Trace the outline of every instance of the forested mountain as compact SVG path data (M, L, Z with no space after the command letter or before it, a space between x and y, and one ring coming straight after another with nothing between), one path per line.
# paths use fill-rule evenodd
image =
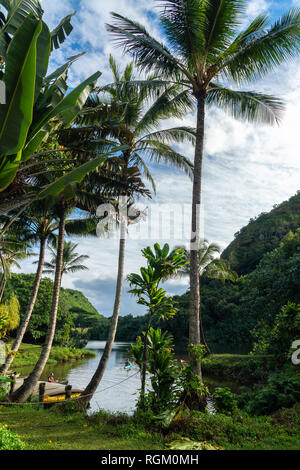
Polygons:
M88 330L104 318L97 311L83 294L82 292L74 290L61 288L61 292L59 306L55 339L55 344L70 346L79 346L81 342L88 338ZM51 306L53 286L53 281L48 278L43 278L41 282L38 295L29 326L28 330L25 336L24 340L31 343L43 343L48 325ZM13 274L8 281L6 296L10 296L13 292L18 299L20 304L20 316L24 315L31 294L35 276L34 274Z
M273 210L267 213L263 213L254 219L250 220L249 224L236 233L234 241L226 248L222 254L222 258L229 261L232 268L240 274L247 274L254 270L265 253L269 252L278 247L284 236L290 231L295 231L300 225L300 191L294 196L277 206L274 206Z

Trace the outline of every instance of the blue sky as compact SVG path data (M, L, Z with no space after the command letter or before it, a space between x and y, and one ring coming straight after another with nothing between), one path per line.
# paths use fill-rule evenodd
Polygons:
M209 111L206 124L206 141L203 186L203 236L225 248L238 230L254 217L295 194L299 188L300 160L299 156L300 102L300 58L281 67L274 73L249 88L276 95L285 100L287 108L280 128L259 127L235 121L221 111L214 109ZM54 53L51 62L51 69L55 68L76 52L87 51L85 55L73 66L69 77L72 87L99 69L103 73L99 83L105 83L111 80L108 65L108 56L111 52L122 66L131 60L112 44L111 39L104 26L110 20L110 11L115 11L135 19L146 25L150 32L163 40L155 16L155 0L48 0L43 0L46 21L53 28L63 16L77 10L73 19L74 31L60 50ZM90 255L88 263L90 270L78 275L66 276L63 280L63 286L82 290L100 312L110 317L113 306L118 253L117 252L118 240L85 239L76 239L80 253ZM157 183L157 194L150 205L155 204L191 204L191 183L185 175L169 168L153 166L152 171ZM291 7L300 6L300 0L250 0L248 4L247 21L263 12L268 12L275 18ZM151 240L128 240L128 244L125 269L127 273L138 271L143 262L140 249L155 242ZM129 313L136 315L143 312L142 307L137 307L135 301L127 292L129 286L125 286L121 310L122 315ZM184 293L187 287L187 280L167 282L166 288L170 294ZM195 116L191 112L183 121L169 120L164 126L185 125L195 126ZM193 147L185 143L180 150L193 160ZM24 263L23 268L25 272L35 272L31 260ZM161 243L168 241L159 239Z

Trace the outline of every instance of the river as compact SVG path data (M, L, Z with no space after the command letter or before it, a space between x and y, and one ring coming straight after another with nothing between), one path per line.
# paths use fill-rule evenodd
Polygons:
M102 380L91 402L91 407L88 413L93 413L101 409L106 411L115 412L122 412L130 414L134 411L140 385L140 375L136 366L127 372L124 368L124 362L127 358L127 352L131 343L119 342L115 342ZM96 357L82 361L63 363L46 366L41 380L47 380L48 375L53 371L55 380L63 381L67 380L72 386L84 389L89 382L98 365L100 358L105 346L105 342L101 341L92 341L87 344L86 348L92 350L96 353ZM206 377L205 380L211 390L217 386L228 386L234 389L236 384L230 382L218 381ZM29 374L31 367L21 367L20 372L25 375ZM178 354L178 357L184 358L184 354Z

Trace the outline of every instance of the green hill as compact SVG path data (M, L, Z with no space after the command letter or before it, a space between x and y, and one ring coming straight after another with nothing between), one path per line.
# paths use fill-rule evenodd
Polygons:
M74 290L61 288L60 305L64 308L68 310L72 315L75 326L81 328L86 328L93 327L100 317L102 317L89 301L84 295L81 291Z
M107 319L101 316L81 291L61 288L61 292L57 318L57 325L54 343L67 346L80 345L82 340L88 339L90 330L96 326L103 323L107 323ZM27 333L24 340L31 343L41 344L44 340L48 325L52 301L53 281L46 277L41 280L39 291ZM13 293L17 296L20 304L20 316L22 317L26 311L29 298L31 294L35 276L34 274L13 274L7 284L6 295L9 296Z
M278 247L284 236L290 231L295 231L300 225L300 190L297 194L279 205L274 207L272 211L260 214L257 218L250 220L249 224L236 233L234 241L223 251L222 257L230 262L232 268L240 274L247 274L254 270L265 253L269 252Z

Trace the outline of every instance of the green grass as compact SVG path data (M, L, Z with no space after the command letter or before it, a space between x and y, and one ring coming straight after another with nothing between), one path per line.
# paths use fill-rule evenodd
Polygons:
M68 348L64 347L54 346L51 350L50 356L47 364L56 365L54 364L60 363L78 360L96 356L96 354L92 351L85 349ZM40 355L41 350L41 346L37 345L26 344L22 343L20 348L13 363L13 367L20 367L34 364L38 359Z
M172 423L169 429L162 429L145 416L141 416L139 419L125 415L112 415L108 413L101 412L89 417L77 412L67 412L52 408L48 410L38 409L31 406L9 406L0 408L0 426L6 425L7 429L19 436L26 450L152 450L167 449L168 444L175 440L186 438L196 441L205 442L222 448L226 450L300 450L300 404L290 409L281 410L268 417L250 417L243 414L232 416L203 414L195 412Z
M155 434L154 435L141 428L136 428L133 424L125 423L115 424L115 419L104 413L99 419L92 419L80 413L64 414L51 409L47 411L42 410L28 409L33 407L25 407L0 408L0 424L6 424L8 428L19 436L24 444L25 450L148 450L152 449L157 450L162 449L163 445L160 438Z

